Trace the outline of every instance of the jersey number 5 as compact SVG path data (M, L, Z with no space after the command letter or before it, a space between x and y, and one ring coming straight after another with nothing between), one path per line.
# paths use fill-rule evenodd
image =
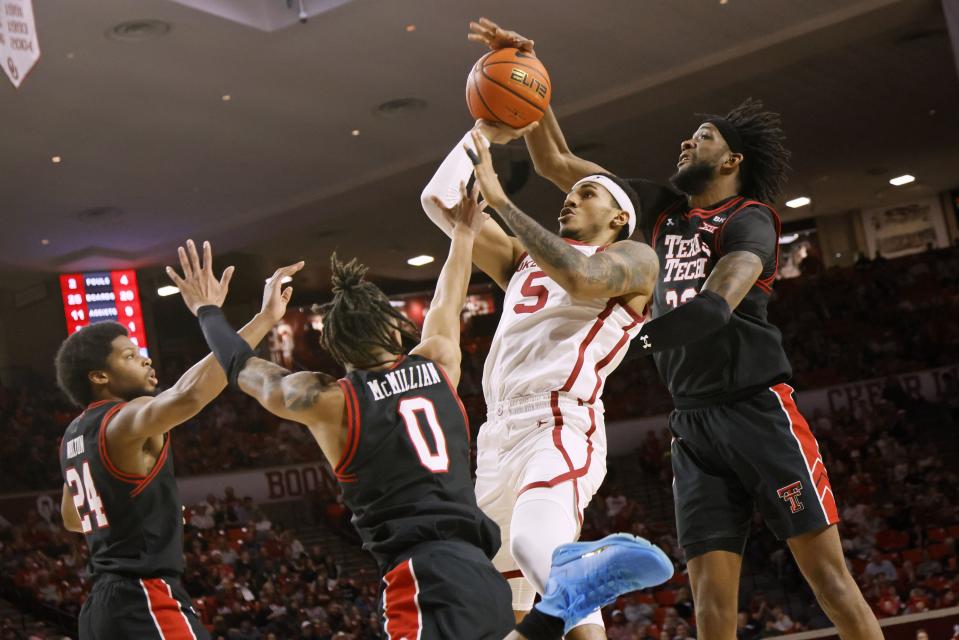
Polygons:
M74 503L81 518L82 530L84 534L91 533L93 529L91 518L91 513L95 516L97 528L106 528L110 526L103 507L102 500L94 484L88 461L84 461L82 466L83 472L83 479L75 467L66 468L66 481L70 485ZM84 513L86 504L90 513Z
M449 468L449 458L444 434L438 419L434 405L430 400L422 397L403 398L399 403L398 410L405 423L406 429L421 463L425 468L434 473L446 473ZM431 451L418 418L418 413L422 413L434 440L436 451Z
M537 311L545 306L549 295L549 291L545 286L533 284L534 280L541 278L545 278L546 274L542 270L537 270L532 272L528 275L521 288L521 292L524 297L532 297L537 299L531 304L519 303L514 306L513 311L518 314L528 313L532 313Z

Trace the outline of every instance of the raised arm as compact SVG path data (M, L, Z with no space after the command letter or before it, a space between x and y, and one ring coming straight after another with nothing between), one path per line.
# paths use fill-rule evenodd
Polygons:
M345 400L342 390L333 377L323 373L313 372L292 372L274 363L254 356L252 351L230 327L218 305L205 305L200 311L199 316L204 335L215 356L230 380L245 393L254 398L266 409L275 415L307 426L332 465L341 458L345 439L343 424Z
M435 292L425 319L420 342L411 352L423 356L440 364L455 387L459 382L461 357L460 342L460 316L464 304L471 273L470 257L473 252L474 240L489 221L489 216L482 212L483 206L478 202L479 188L475 185L471 194L467 194L465 184L460 183L460 201L452 208L445 208L439 200L434 201L434 205L441 208L452 226L452 240L449 254L438 279Z
M112 444L136 443L164 433L193 417L218 395L226 385L226 379L212 355L208 355L184 373L173 386L154 397L140 397L126 404L109 423L107 437ZM185 248L179 247L178 252L184 275L181 279L171 267L167 270L185 298L203 296L223 302L234 267L228 267L218 280L212 272L212 248L209 242L204 242L202 263L199 257L194 242L190 240ZM253 347L262 340L276 321L276 312L281 318L286 305L283 301L282 308L265 306L240 332L240 336Z
M653 290L658 269L658 260L653 250L647 245L629 240L614 243L605 251L587 256L572 247L556 234L546 229L511 202L503 190L493 169L488 149L480 148L476 162L475 171L478 183L485 199L500 215L542 270L574 297L616 297L631 294L649 295Z
M526 142L537 174L551 181L562 191L567 192L580 179L588 175L607 172L602 166L574 155L568 146L551 108L549 108L540 122L540 126L524 133ZM468 39L486 45L493 50L508 47L514 47L534 56L533 41L515 32L502 28L494 22L486 18L481 18L476 22L471 22Z
M459 184L469 182L473 169L470 159L463 153L463 144L474 145L471 133L467 133L449 153L421 194L421 204L428 217L448 236L452 238L453 225L446 213L460 202ZM522 249L516 239L509 236L494 220L487 218L476 237L472 251L472 259L476 266L493 279L501 288L505 289ZM480 143L486 146L490 143L481 136Z

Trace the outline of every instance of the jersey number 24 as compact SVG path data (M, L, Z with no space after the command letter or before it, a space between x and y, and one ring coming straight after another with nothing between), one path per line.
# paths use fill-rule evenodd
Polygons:
M89 462L85 460L82 465L83 478L74 466L66 469L66 482L70 485L74 503L81 520L83 534L91 533L93 529L91 513L95 518L97 528L107 528L109 523L103 507L103 503L93 481ZM89 512L84 513L88 507Z

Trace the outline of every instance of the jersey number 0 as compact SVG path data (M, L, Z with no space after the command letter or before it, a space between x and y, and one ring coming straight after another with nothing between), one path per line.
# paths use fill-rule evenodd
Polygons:
M434 473L446 473L449 468L449 457L444 434L438 419L434 405L429 399L422 397L403 398L399 403L398 410L405 423L406 429L421 463L425 468ZM434 440L436 451L432 451L427 441L417 414L422 414Z

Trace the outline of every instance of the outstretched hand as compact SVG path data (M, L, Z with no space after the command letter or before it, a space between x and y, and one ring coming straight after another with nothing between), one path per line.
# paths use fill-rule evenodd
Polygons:
M474 129L470 132L475 152L468 145L464 144L464 149L474 165L474 171L476 178L476 184L479 188L485 201L494 209L498 210L509 201L507 196L500 183L498 177L493 168L491 154L489 150L483 142L482 135L478 130Z
M489 19L481 17L478 22L470 22L468 40L484 44L493 50L512 47L535 56L533 41L513 31L505 30Z
M484 222L491 217L483 211L485 204L479 200L480 190L478 184L474 184L473 189L468 193L465 185L462 181L459 186L461 200L452 207L446 207L438 197L432 196L433 204L441 210L447 220L453 227L454 232L465 232L474 236L481 230Z
M212 245L206 240L203 244L203 260L201 261L193 240L188 239L185 247L178 247L178 255L183 274L182 278L171 266L166 266L166 272L178 289L185 303L195 316L199 308L208 305L222 306L228 291L228 286L234 271L234 266L227 267L219 279L215 277L212 267Z
M282 287L285 279L290 278L304 267L305 261L299 262L279 268L274 273L265 283L261 312L272 320L274 324L280 321L286 313L287 306L292 296L293 290L292 286Z

